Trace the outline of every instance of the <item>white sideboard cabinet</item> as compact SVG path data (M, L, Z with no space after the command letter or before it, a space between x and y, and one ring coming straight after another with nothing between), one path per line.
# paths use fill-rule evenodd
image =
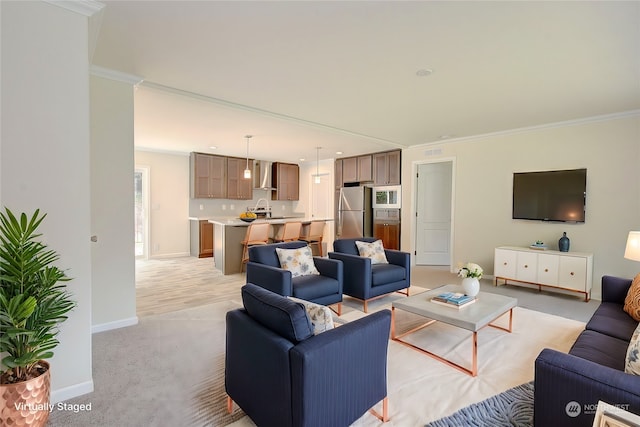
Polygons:
M592 284L593 255L589 253L573 252L563 252L551 250L543 250L520 247L503 246L495 248L494 269L495 285L498 286L498 280L503 280L505 284L509 282L517 282L537 285L540 291L543 286L576 292L584 294L586 303L590 299Z

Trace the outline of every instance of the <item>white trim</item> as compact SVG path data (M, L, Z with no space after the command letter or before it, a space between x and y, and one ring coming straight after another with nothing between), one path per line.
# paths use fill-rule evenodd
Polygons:
M135 317L109 322L104 323L92 326L91 331L92 334L113 330L125 327L133 326L138 324L138 318L136 315Z
M513 129L469 136L456 138L446 139L414 145L406 148L413 149L430 146L471 141L484 139L499 136L504 136L549 129L566 127L612 120L628 118L629 117L640 116L640 109L622 112L595 116L577 119L532 126Z
M52 390L50 398L50 402L53 404L71 399L72 398L76 397L90 393L94 391L94 387L93 380L91 380L71 386L56 390Z
M135 86L140 84L144 81L143 77L125 73L119 71L106 68L94 65L91 65L90 69L90 73L95 76L131 84Z
M97 1L91 0L42 0L47 3L85 16L90 17L95 14L101 11L106 5Z
M161 259L170 258L185 257L189 257L191 256L190 252L184 252L180 253L174 253L160 254L151 256L150 254L149 259Z

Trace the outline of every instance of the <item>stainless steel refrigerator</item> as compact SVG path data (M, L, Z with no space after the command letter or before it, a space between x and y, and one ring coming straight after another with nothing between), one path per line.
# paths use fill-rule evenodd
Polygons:
M341 188L338 204L338 221L336 234L336 238L345 238L368 237L372 237L372 195L370 187L358 186L360 187L347 187Z

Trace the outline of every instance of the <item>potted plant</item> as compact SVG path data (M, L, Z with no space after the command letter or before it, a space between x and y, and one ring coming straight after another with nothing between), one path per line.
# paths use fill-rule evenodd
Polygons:
M8 208L0 214L0 329L2 333L0 337L0 415L5 425L42 426L46 424L50 410L50 381L49 364L44 360L53 357L53 350L60 342L56 339L59 324L67 319L66 315L75 305L63 282L70 280L62 270L54 265L60 256L39 240L37 229L46 215L36 210L30 218L24 212L17 218Z

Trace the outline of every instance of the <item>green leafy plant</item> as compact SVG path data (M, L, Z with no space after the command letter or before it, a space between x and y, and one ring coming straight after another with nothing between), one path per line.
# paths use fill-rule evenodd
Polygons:
M59 255L37 239L42 235L37 233L37 228L46 216L36 210L30 218L24 213L17 217L7 208L4 212L0 212L0 331L0 355L1 359L0 384L17 383L40 375L43 368L39 366L38 361L53 357L53 350L60 342L56 339L59 324L67 319L66 315L75 305L63 282L70 280L64 271L53 265L59 259Z

